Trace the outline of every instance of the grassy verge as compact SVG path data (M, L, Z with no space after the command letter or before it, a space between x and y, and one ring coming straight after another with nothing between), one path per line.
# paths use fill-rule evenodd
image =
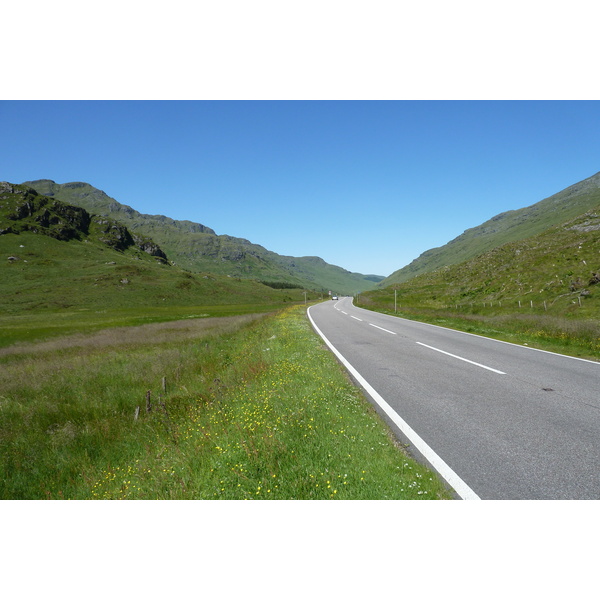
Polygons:
M242 316L220 319L212 328L198 329L203 319L189 319L181 330L173 326L161 337L155 324L143 333L81 345L70 338L50 349L39 346L0 357L0 498L160 499L418 499L450 497L438 477L408 457L395 442L384 424L311 329L303 307L295 306L268 317ZM145 412L148 390L152 410Z
M586 315L580 316L576 313L550 314L525 308L517 312L507 309L477 309L469 311L455 311L443 308L403 307L394 312L389 302L376 302L362 294L357 305L374 311L442 326L514 343L591 360L600 360L600 322L596 318Z

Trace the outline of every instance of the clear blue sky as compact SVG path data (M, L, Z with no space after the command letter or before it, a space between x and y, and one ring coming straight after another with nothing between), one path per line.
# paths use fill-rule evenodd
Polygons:
M0 101L0 126L5 141L0 151L1 179L16 183L44 177L58 182L85 181L139 211L202 223L221 233L245 238L280 254L296 256L315 255L352 271L387 275L405 265L427 249L441 245L500 212L525 207L600 171L600 102L589 101L94 101Z

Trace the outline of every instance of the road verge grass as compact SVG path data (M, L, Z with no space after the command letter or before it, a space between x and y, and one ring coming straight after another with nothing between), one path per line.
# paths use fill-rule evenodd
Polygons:
M304 307L295 306L272 315L225 323L226 329L171 336L157 343L151 338L118 345L68 346L50 351L36 350L0 357L0 450L2 465L1 498L146 499L407 499L450 498L450 494L435 474L407 456L390 431L309 326Z
M403 307L395 311L386 304L373 301L362 294L359 302L354 301L357 306L385 314L432 324L543 350L595 361L600 361L600 322L594 317L579 318L570 314L548 314L526 309L516 312L506 309L464 311L460 312L441 308L422 308Z

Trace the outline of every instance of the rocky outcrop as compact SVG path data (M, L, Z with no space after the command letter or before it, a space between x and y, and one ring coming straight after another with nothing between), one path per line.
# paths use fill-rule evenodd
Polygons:
M111 218L91 214L85 209L39 194L36 190L25 185L17 185L6 182L0 182L0 235L28 231L52 237L63 241L89 239L98 241L117 251L123 251L133 246L162 261L167 262L167 256L158 245L149 237L132 234L126 226ZM86 184L72 183L70 187L85 186Z
M12 222L9 227L0 227L0 233L18 233L22 231L30 231L43 234L61 240L80 239L87 234L90 222L90 216L84 209L66 204L38 194L34 189L23 186L0 182L0 219Z
M135 243L138 248L152 256L163 259L165 261L167 260L167 256L158 245L151 239L144 236L140 236L135 234L131 234Z
M123 251L135 244L134 240L128 229L123 225L112 219L95 215L92 218L92 231L99 241L116 250Z

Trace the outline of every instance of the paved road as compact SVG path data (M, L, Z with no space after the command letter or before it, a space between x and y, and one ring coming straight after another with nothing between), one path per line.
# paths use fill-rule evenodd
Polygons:
M452 485L460 497L471 499L600 499L600 363L572 358L382 314L354 307L350 297L329 301L310 307L309 315L317 329L352 367L361 384L390 407L387 419L403 439L408 439L415 455L425 457Z

